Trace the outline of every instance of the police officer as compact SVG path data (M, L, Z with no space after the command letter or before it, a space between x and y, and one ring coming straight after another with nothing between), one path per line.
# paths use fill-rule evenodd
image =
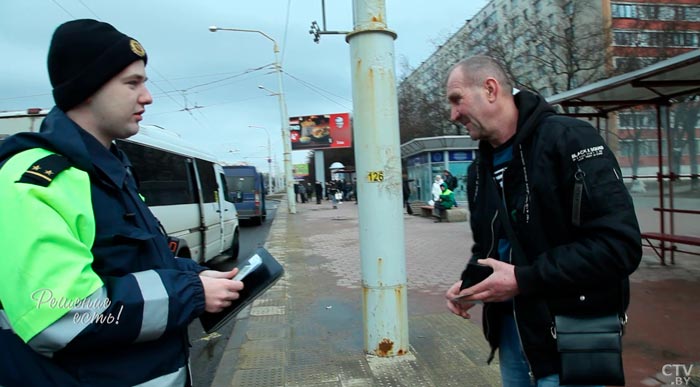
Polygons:
M3 247L0 264L0 386L23 385L120 385L185 386L188 382L188 324L203 312L219 312L239 296L243 283L231 280L237 271L223 272L209 271L190 260L173 257L155 219L139 195L125 155L114 145L114 140L127 138L139 132L139 122L152 98L145 85L147 56L142 44L106 23L85 19L64 23L55 30L48 53L48 70L56 105L44 120L39 133L21 133L6 140L0 152L0 243Z

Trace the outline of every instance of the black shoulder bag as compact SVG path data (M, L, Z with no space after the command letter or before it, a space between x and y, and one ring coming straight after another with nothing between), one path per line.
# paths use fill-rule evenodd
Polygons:
M624 327L626 323L626 315L623 312L599 316L568 316L556 315L550 332L557 343L557 348L560 355L560 385L625 385L622 357L622 345L621 341ZM503 198L500 198L499 218L510 242L513 253L524 259L525 254L514 232L507 214Z

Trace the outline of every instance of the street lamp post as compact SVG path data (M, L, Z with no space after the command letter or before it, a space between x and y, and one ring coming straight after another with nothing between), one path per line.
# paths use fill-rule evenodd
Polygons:
M287 196L288 202L288 211L291 215L296 213L296 197L293 186L294 182L292 171L291 156L291 142L288 129L288 120L286 103L284 97L282 82L282 73L281 64L279 60L279 48L277 42L271 37L265 33L259 30L228 28L224 28L210 25L209 29L211 32L222 31L245 32L257 33L270 40L273 44L273 49L275 57L274 65L278 80L278 92L275 93L278 97L280 107L281 123L281 131L284 154L284 164Z
M253 125L249 125L248 127L253 128L259 128L264 130L267 135L267 143L268 155L267 159L268 165L268 189L271 193L272 187L272 165L271 146L270 135L268 131L265 127Z

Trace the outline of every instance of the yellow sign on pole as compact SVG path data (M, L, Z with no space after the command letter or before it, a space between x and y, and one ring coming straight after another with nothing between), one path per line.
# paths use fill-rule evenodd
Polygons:
M368 182L380 182L384 180L384 171L370 171L368 174Z

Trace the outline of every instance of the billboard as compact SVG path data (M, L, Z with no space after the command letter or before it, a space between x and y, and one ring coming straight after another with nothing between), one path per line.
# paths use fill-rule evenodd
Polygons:
M293 150L320 149L345 148L352 147L352 131L349 113L334 113L331 114L290 117L289 121L290 127L290 137Z
M293 164L293 175L295 179L302 179L308 177L309 173L309 165L307 164Z

